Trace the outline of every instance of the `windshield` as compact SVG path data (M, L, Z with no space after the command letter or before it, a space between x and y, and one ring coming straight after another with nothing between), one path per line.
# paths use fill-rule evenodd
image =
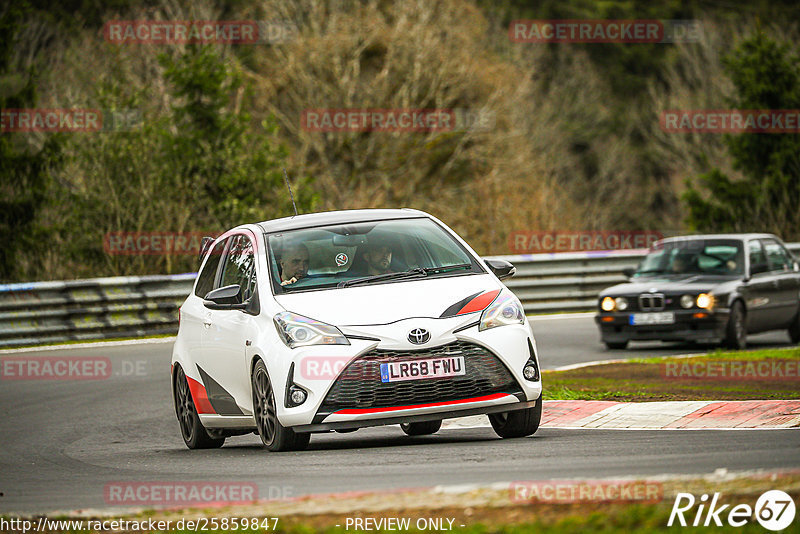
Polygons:
M655 249L645 257L639 266L634 276L651 276L699 274L720 275L742 275L744 271L744 258L742 242L734 240L682 240L656 245Z
M387 283L414 278L448 276L485 272L451 235L430 219L418 218L338 225L290 231L268 236L268 242L271 276L275 293L343 287L360 284Z

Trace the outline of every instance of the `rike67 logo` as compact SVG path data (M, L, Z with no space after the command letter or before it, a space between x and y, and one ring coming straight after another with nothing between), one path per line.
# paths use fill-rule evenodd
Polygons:
M732 527L741 527L755 519L761 526L769 530L778 531L783 530L793 523L796 511L795 503L791 496L781 490L770 490L760 496L753 507L747 504L739 504L733 507L729 504L719 504L720 493L714 493L710 501L708 494L702 494L698 500L691 493L678 493L670 514L667 526L671 527L676 520L681 526L706 527L714 525L720 527L726 522Z

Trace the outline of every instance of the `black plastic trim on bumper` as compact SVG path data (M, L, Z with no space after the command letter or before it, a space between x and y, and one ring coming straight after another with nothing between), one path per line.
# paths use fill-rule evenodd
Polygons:
M537 403L541 401L541 396L538 400L530 401L522 400L516 403L488 406L414 415L400 416L370 419L301 425L290 427L293 431L302 433L309 432L321 432L335 430L341 430L415 422L421 422L461 417L513 411L535 407Z
M721 341L725 336L725 327L728 323L729 309L719 309L710 313L709 317L704 319L693 319L690 314L703 312L696 310L676 312L676 322L668 325L645 325L637 326L628 324L628 317L631 313L606 313L595 315L595 321L600 331L602 342L639 341ZM614 317L614 322L602 322L600 317Z

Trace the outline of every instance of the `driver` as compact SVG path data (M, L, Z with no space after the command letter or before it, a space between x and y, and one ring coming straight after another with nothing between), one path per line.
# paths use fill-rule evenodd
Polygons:
M391 271L390 267L392 259L392 250L387 244L376 244L368 246L364 254L364 258L366 262L366 275L371 276L389 273Z
M686 273L690 270L691 264L690 258L685 255L677 255L673 260L670 269L671 273L676 274Z
M279 261L281 269L281 285L284 286L294 283L307 276L309 267L309 253L307 247L302 243L297 243L288 246L282 255Z

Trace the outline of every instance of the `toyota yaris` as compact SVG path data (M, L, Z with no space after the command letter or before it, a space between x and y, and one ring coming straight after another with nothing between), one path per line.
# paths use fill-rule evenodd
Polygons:
M369 426L398 424L408 436L437 433L443 419L486 413L497 435L506 438L529 436L537 430L541 416L541 383L535 339L520 302L499 280L514 275L514 266L501 260L482 260L458 235L437 219L419 210L357 210L302 215L237 227L223 234L201 252L202 262L192 293L180 307L180 325L172 356L172 392L182 437L189 448L220 447L228 436L256 432L270 451L305 449L313 432L350 431Z

